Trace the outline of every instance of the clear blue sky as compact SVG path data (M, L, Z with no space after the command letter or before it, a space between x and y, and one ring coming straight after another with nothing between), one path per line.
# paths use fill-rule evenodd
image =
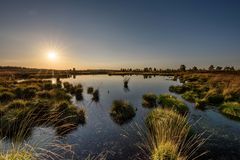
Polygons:
M207 68L211 64L224 66L227 65L233 65L238 69L240 65L240 0L193 0L189 1L181 0L144 0L87 0L83 1L79 0L14 0L1 0L0 7L0 65L12 65L32 67L50 68L70 68L75 67L79 69L84 68L119 68L124 67L141 68L147 66L162 68L175 68L182 64L191 67L194 65ZM54 62L46 59L48 50L55 50L58 54L58 59Z

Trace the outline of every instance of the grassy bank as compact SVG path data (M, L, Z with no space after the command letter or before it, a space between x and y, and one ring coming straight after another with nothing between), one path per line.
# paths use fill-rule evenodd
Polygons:
M237 120L240 120L240 103L238 102L227 102L223 103L220 107L220 112L229 117Z
M170 86L169 91L177 93L182 95L183 98L191 102L195 103L196 108L205 109L205 105L220 106L223 104L228 102L233 103L239 103L240 101L240 75L236 74L228 74L218 73L220 74L212 73L192 73L194 74L184 73L186 74L182 74L178 75L178 77L183 84L179 86ZM226 107L224 107L225 109L226 111ZM222 108L220 111L222 112ZM231 108L230 106L229 111Z

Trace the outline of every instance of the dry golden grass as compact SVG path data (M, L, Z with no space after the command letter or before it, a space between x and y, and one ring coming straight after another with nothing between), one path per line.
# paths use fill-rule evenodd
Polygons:
M143 138L146 137L145 141L146 145L140 146L140 148L143 152L144 157L138 159L161 160L181 160L196 159L207 152L198 152L199 148L205 143L206 139L202 138L202 134L191 134L190 131L191 127L188 123L187 116L183 116L177 113L172 110L168 110L159 108L156 108L149 113L146 119L146 125L149 130L144 130L142 135L140 129L140 134Z
M223 96L227 96L233 94L240 94L240 74L221 73L186 73L182 75L183 77L183 79L188 79L191 77L196 77L199 79L206 79L205 85L209 85L211 89L212 89L218 92L218 93L222 93ZM210 92L212 92L211 90Z

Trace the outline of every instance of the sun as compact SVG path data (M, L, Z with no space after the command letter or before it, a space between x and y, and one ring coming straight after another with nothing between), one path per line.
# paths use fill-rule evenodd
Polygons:
M48 54L48 59L54 61L57 59L57 52L53 51L49 51Z

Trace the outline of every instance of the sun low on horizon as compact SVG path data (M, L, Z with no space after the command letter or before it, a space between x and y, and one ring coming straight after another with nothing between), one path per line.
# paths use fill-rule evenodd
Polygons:
M57 51L53 50L51 50L47 52L47 56L48 60L53 61L57 61L58 57L58 55Z

